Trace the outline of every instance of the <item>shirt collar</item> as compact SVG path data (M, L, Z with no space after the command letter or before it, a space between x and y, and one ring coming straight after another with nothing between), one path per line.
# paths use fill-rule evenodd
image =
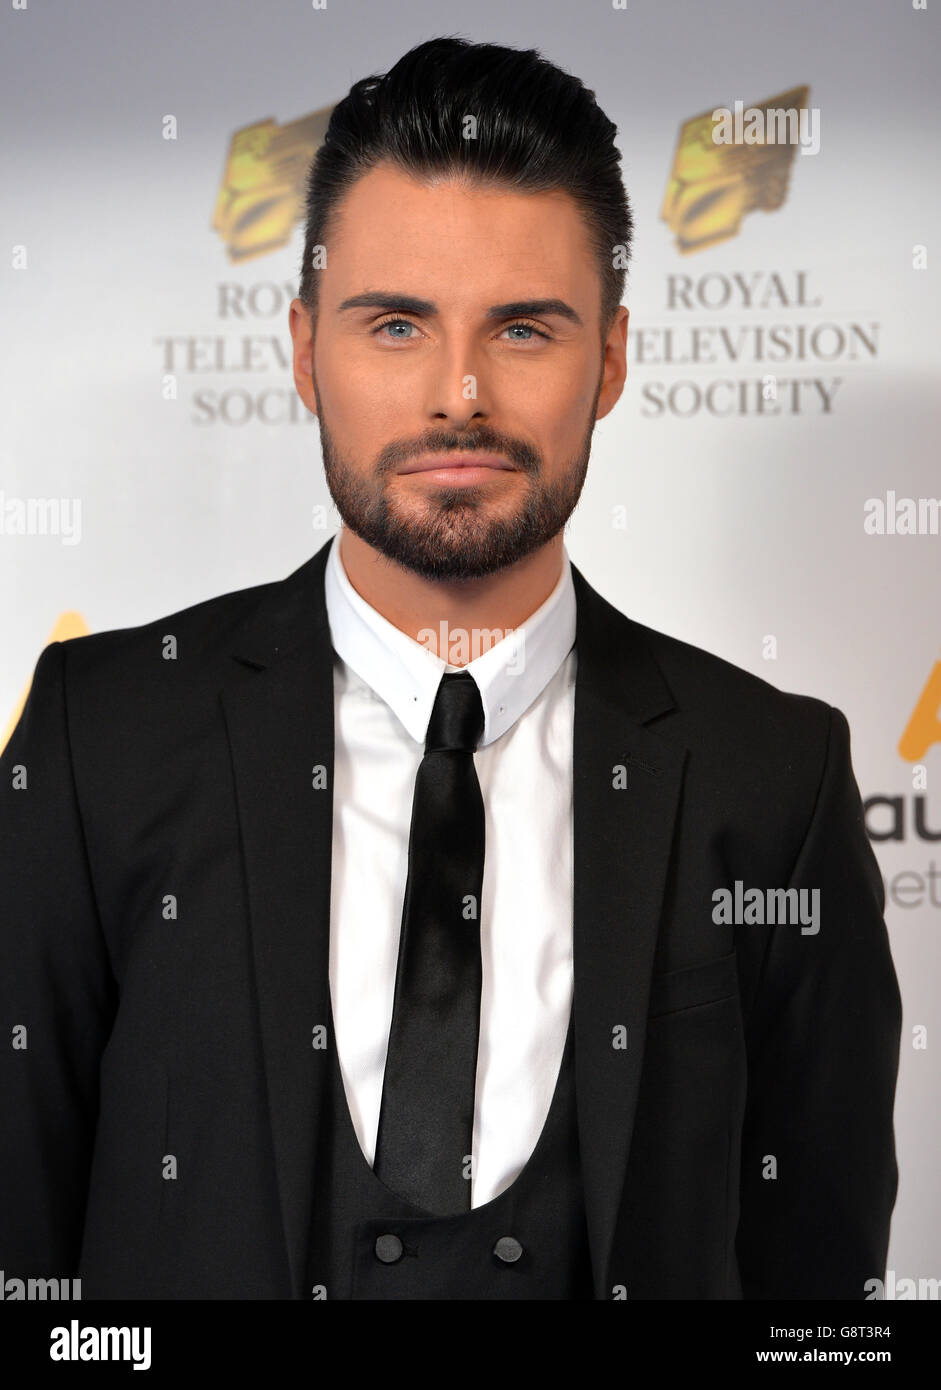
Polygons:
M503 735L536 699L559 668L575 642L576 602L569 558L563 546L563 570L551 594L519 627L462 668L452 666L390 623L353 588L340 558L339 535L331 543L325 571L325 599L333 647L346 664L389 705L413 739L423 744L442 673L463 668L472 675L480 691L484 713L484 730L478 746L485 746Z

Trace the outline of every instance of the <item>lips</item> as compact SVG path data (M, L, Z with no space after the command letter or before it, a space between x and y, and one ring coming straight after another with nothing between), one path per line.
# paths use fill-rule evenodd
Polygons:
M399 471L403 474L466 468L487 468L505 471L515 471L507 461L499 456L478 452L466 454L427 455L411 462Z

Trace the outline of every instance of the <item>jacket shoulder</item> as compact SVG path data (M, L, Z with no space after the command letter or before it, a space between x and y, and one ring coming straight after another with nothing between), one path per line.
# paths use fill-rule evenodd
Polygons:
M263 662L300 639L310 625L304 620L314 614L325 617L323 598L323 574L329 542L285 577L218 595L141 624L84 635L63 642L63 655L72 677L108 678L113 675L118 689L141 669L152 672L155 652L185 666L192 678L201 673L211 678L232 670L232 657L243 647L251 663L253 653L261 652Z
M70 668L74 671L117 665L125 669L139 656L151 657L153 650L172 638L178 647L201 653L206 660L228 651L247 618L264 602L275 595L287 580L275 580L214 596L143 623L77 636L63 641Z
M620 639L652 661L668 689L673 704L647 726L666 739L678 739L689 751L718 797L727 791L745 806L754 792L760 805L770 786L775 786L777 799L807 808L813 804L836 734L840 744L849 742L848 726L841 711L817 696L779 688L772 682L711 651L611 610L612 638L620 622Z
M769 679L699 646L648 626L630 620L639 638L647 645L669 684L681 710L704 704L714 715L725 711L726 717L739 718L743 714L789 717L813 723L829 718L831 707L824 699L804 693L782 689Z
M691 642L655 628L627 615L591 586L578 569L572 565L577 591L582 601L595 652L605 649L628 653L635 666L653 668L665 684L673 703L672 713L684 720L706 719L716 732L729 725L742 733L745 720L795 722L804 727L828 727L833 707L818 697L779 688L772 681ZM625 670L625 679L631 679L632 672Z

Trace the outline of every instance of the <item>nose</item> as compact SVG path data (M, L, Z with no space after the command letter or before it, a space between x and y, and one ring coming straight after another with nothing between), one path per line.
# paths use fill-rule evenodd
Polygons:
M491 411L487 370L469 336L457 334L437 352L429 363L428 408L429 418L442 425L457 429L464 429L475 419L488 419Z

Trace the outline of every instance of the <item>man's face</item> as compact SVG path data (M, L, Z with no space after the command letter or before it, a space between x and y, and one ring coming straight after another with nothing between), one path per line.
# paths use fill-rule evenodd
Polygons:
M318 273L319 301L312 339L308 311L298 299L291 306L295 383L307 407L318 415L327 484L344 524L381 553L429 579L478 578L512 564L558 535L575 506L584 481L594 423L611 409L624 387L627 309L621 308L604 343L600 331L600 276L576 202L563 192L525 193L452 181L419 182L391 165L380 165L356 181L340 206L327 246L327 266Z

